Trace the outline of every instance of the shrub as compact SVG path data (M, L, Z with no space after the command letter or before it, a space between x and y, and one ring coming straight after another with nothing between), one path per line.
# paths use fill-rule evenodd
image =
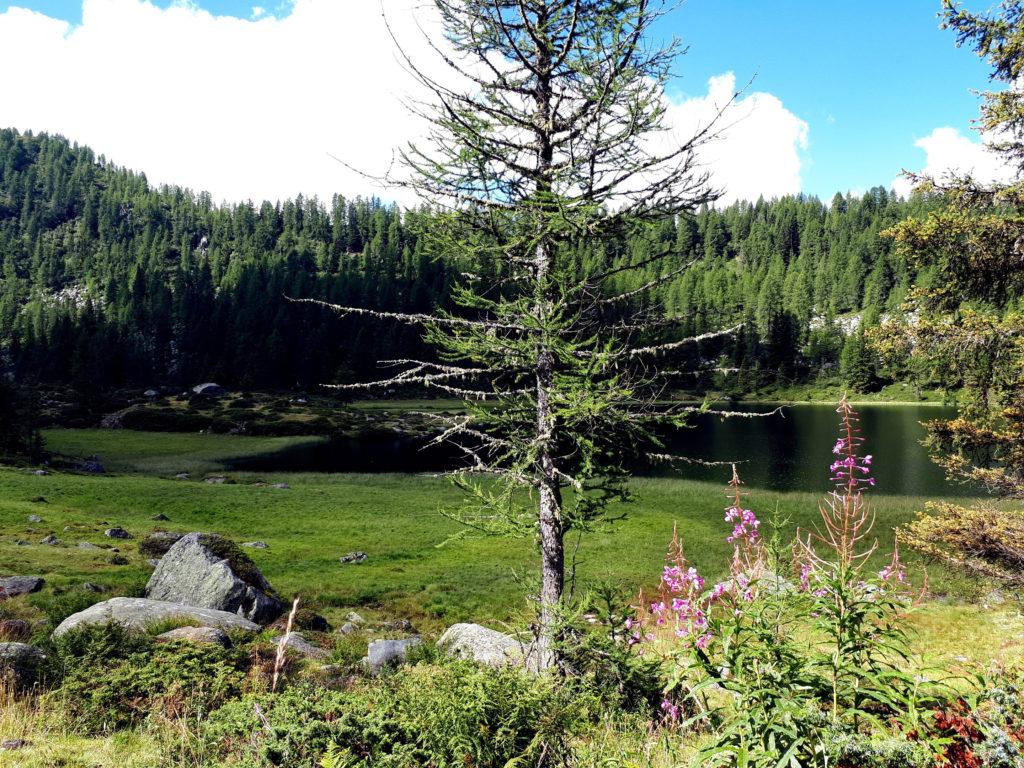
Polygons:
M203 730L207 747L238 768L272 765L313 768L324 754L323 766L372 766L382 768L429 765L438 768L504 766L515 760L534 766L542 754L553 761L566 753L569 738L594 718L595 698L560 686L550 678L534 677L520 671L483 669L462 661L441 666L417 665L343 693L311 688L293 688L276 695L252 696L229 704L213 714Z
M84 627L68 633L55 641L56 655L62 665L63 678L60 685L47 694L49 702L59 706L76 729L88 733L106 732L138 724L153 713L173 717L203 715L241 694L248 662L243 653L206 644L182 643L155 643L148 636L112 625Z

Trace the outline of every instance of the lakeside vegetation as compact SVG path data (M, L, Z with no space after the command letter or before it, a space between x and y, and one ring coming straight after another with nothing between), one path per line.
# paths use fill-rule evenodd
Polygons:
M213 206L209 196L162 188L60 139L0 130L0 458L0 575L0 632L0 765L260 768L1024 768L1024 512L1024 260L1024 187L922 178L908 201L880 189L823 203L803 196L723 207L700 158L730 106L678 147L648 141L666 128L664 92L680 47L649 38L665 6L645 0L433 0L451 55L440 60L464 86L442 85L405 56L413 75L435 98L413 106L432 128L400 154L408 186L430 204L412 212L358 199ZM679 431L703 419L755 417L732 406L746 398L838 401L830 427L808 406L817 451L798 468L829 480L823 493L769 491L786 462L764 448L799 435L794 423L732 433L754 466L677 455ZM990 61L993 79L1012 87L986 95L981 124L1006 139L992 148L1024 176L1023 3L979 16L943 0L943 23ZM882 401L957 402L923 424L926 446L947 477L989 497L931 498L881 493L909 477L918 428L887 408L860 418L849 389ZM315 450L395 448L413 434L453 450L447 473L284 472L289 456L314 469ZM638 462L698 461L718 482L634 475ZM332 395L301 392L327 380L338 386Z

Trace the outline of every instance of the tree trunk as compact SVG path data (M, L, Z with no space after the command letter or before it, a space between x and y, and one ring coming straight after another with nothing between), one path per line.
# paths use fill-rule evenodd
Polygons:
M542 446L538 459L540 475L539 502L539 530L541 557L541 581L538 644L538 661L541 668L545 669L556 665L558 660L555 648L557 618L564 588L564 538L561 491L553 460L548 447L555 425L549 402L549 392L553 375L553 360L549 350L542 349L537 360L537 430Z

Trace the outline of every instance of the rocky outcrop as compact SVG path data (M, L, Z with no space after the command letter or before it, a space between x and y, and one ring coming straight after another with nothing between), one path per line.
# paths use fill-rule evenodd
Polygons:
M450 654L465 659L475 661L486 666L497 667L513 665L529 668L536 667L532 646L523 643L510 635L475 624L455 624L444 632L438 642L438 647Z
M43 586L45 582L43 578L31 576L13 576L9 577L0 577L0 599L10 598L32 593L39 591Z
M283 606L273 589L249 557L235 543L214 534L191 533L182 537L164 554L147 584L146 594L149 599L172 602L230 612L259 623L269 623L281 613Z
M58 637L78 627L86 625L117 623L128 628L143 630L154 623L172 620L186 621L202 626L230 630L234 629L252 631L260 629L257 624L233 613L207 608L185 605L178 603L148 599L119 597L99 603L66 618L54 631L53 636Z

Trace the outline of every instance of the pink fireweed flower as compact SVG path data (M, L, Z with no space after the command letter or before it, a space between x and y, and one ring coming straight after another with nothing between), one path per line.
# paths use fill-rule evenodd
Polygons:
M704 633L699 637L695 643L696 647L702 650L707 648L710 643L712 639L712 635L709 633Z
M665 719L672 722L677 721L679 716L679 706L666 699L664 699L661 704L661 709L664 713Z

